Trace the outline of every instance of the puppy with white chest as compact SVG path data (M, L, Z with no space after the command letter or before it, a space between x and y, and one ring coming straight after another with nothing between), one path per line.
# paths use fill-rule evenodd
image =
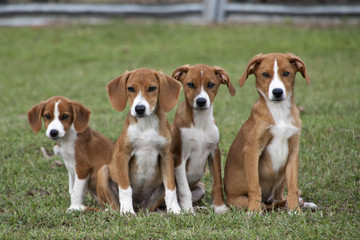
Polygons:
M176 195L176 186L175 182L173 156L170 149L172 140L166 113L175 107L182 86L174 79L160 72L145 68L141 68L130 72L126 72L108 84L107 89L112 106L118 111L123 111L128 101L131 107L126 117L122 132L116 143L111 163L103 167L99 172L98 194L101 202L106 203L115 208L120 207L120 213L135 213L134 208L154 210L165 200L166 207L168 212L179 213L180 209ZM111 188L114 183L118 186L118 193ZM120 199L117 203L117 193Z
M172 127L172 132L173 140L172 151L174 155L175 167L175 174L178 191L178 197L182 208L187 211L193 211L192 203L200 200L205 194L205 185L199 181L204 175L207 161L209 165L213 183L212 188L212 196L214 203L214 208L216 213L221 213L226 212L227 208L224 201L221 174L221 158L219 148L219 131L215 123L213 115L213 101L221 84L226 84L231 95L235 95L235 90L232 85L229 77L225 70L219 67L212 67L205 65L185 65L178 68L173 72L172 76L183 84L185 97L185 101L179 104Z
M300 212L298 182L299 146L301 123L299 112L294 100L295 73L300 72L310 85L310 79L306 70L305 63L298 57L290 53L284 54L272 53L267 55L260 54L255 56L250 60L246 69L238 82L242 87L249 75L254 74L256 78L256 88L259 94L259 98L253 106L249 119L242 126L231 147L228 154L225 169L224 186L228 204L241 208L246 208L250 211L260 211L261 209L287 206L290 211ZM316 208L314 203L300 203L305 207ZM283 197L285 188L287 186L287 198Z
M46 130L46 136L58 142L54 147L54 153L63 160L68 171L69 179L69 191L71 198L71 204L68 210L81 210L90 209L82 204L87 190L97 200L96 188L97 180L97 172L102 165L110 163L111 158L114 145L111 141L96 131L90 128L88 124L91 112L81 104L61 96L51 98L36 105L28 111L28 118L30 126L35 133L39 132L41 128L43 119Z

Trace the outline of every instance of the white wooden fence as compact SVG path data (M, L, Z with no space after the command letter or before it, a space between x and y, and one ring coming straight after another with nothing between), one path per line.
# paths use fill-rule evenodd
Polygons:
M92 4L70 3L42 3L20 4L0 4L0 17L22 15L91 15L110 16L167 18L179 20L191 18L194 21L200 21L206 23L212 23L210 22L220 23L235 19L244 16L259 16L257 15L270 16L274 15L291 17L298 16L306 17L309 16L315 16L319 17L323 16L330 17L335 16L360 18L360 5L313 5L307 6L285 5L258 4L246 3L229 3L225 0L203 0L203 2L198 3L151 5L123 4Z

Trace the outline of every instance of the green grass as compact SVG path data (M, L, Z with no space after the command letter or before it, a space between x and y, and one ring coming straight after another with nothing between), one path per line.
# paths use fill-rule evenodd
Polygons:
M74 26L31 28L0 28L0 104L1 108L0 129L0 239L41 239L45 238L66 239L144 238L219 239L359 239L360 205L359 187L360 165L360 67L360 32L358 26L345 26L330 28L301 28L288 25L268 26L238 25L218 26L196 26L154 23L150 24L130 24L119 21L107 25L93 26ZM66 167L50 167L57 158L43 159L40 149L41 145L50 151L54 143L47 139L43 129L35 136L27 123L26 113L33 105L54 95L63 95L80 102L92 110L90 125L115 141L119 135L126 112L118 113L110 105L105 89L107 83L125 71L140 67L154 68L169 74L180 65L201 63L222 66L228 73L238 93L233 98L222 86L214 103L214 114L221 133L220 146L224 165L227 152L236 134L249 115L251 107L258 96L254 87L254 77L250 77L243 88L238 87L238 80L251 57L260 52L288 52L294 52L306 62L312 83L309 87L298 74L295 93L296 102L307 111L302 115L303 125L300 154L299 185L305 199L319 204L316 212L305 211L301 216L289 216L285 210L261 215L248 216L245 211L233 210L224 215L215 215L211 209L210 184L211 180L209 174L204 177L208 192L201 204L209 208L194 215L173 216L162 213L140 213L135 217L120 216L117 212L101 212L65 213L70 201L67 190L68 182ZM85 205L95 206L94 200L87 195ZM175 114L173 110L168 115L171 122ZM35 189L35 194L28 193Z

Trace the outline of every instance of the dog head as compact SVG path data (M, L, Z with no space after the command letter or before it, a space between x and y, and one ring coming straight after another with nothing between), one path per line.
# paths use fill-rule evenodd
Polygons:
M88 125L89 120L91 112L85 107L81 104L75 101L72 101L64 97L59 96L53 97L34 106L29 110L27 114L29 123L33 131L36 133L41 129L43 119L46 130L46 136L53 140L59 139L65 136L69 128L73 125L77 132L81 132L85 130Z
M289 53L284 54L278 53L271 53L266 55L260 54L253 57L249 62L245 71L239 81L240 86L243 86L249 75L255 74L256 78L256 88L264 97L271 101L281 101L286 99L293 94L295 77L297 72L300 72L310 86L310 79L306 70L305 63L300 58L293 54Z
M133 117L143 117L151 115L157 107L166 112L169 111L175 107L179 97L181 86L176 80L164 74L164 73L145 68L141 68L131 71L132 72L127 71L115 79L108 83L107 88L108 94L113 108L120 112L124 110L128 100L130 105L130 112Z
M173 72L172 77L183 83L185 96L186 100L191 107L198 110L205 110L210 108L217 93L220 84L226 84L231 95L235 95L235 90L230 81L229 75L221 68L216 66L212 67L205 65L199 65L194 66L184 65L178 68Z

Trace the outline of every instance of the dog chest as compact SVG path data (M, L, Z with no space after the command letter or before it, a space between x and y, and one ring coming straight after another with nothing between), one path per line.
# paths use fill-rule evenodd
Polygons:
M144 130L139 128L137 124L134 124L129 126L127 133L128 137L133 149L131 155L135 162L134 166L137 166L133 170L137 171L134 175L136 182L142 183L154 177L154 176L158 162L159 150L164 147L168 143L165 137L159 135L157 129L149 128Z
M182 144L182 159L187 165L187 176L189 184L197 183L204 174L204 171L208 157L210 156L214 156L219 140L219 132L217 127L214 123L206 128L196 128L194 125L190 128L181 128Z
M299 133L299 129L290 123L291 122L280 121L275 125L270 127L270 131L273 136L273 137L270 143L267 147L267 150L271 158L273 169L275 172L279 170L282 166L284 166L287 160L289 151L288 140L291 137L295 134Z
M60 145L59 149L58 150L60 154L62 160L63 160L67 170L73 174L75 174L76 161L75 156L75 145L77 138L77 134L73 126L71 126L71 127L63 138L59 141Z

